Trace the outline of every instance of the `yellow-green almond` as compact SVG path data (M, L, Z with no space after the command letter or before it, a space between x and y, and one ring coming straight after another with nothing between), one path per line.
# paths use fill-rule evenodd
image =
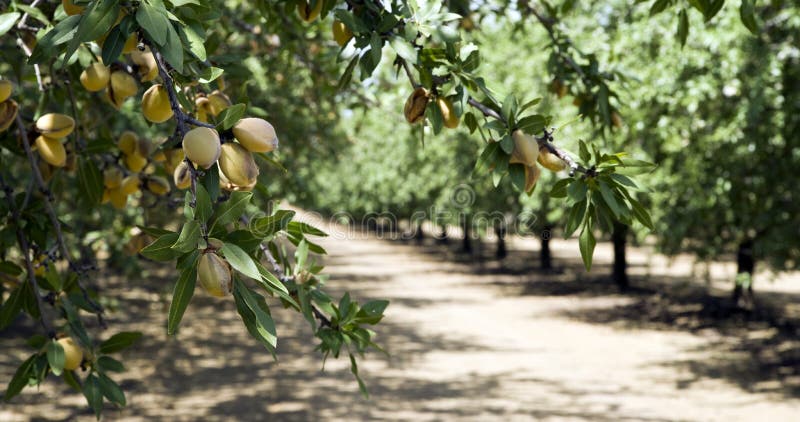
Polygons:
M219 136L216 130L204 127L196 127L185 134L182 145L186 157L197 165L205 169L209 168L220 158L221 148Z
M11 95L13 91L13 86L11 82L7 80L0 80L0 102L6 101Z
M66 164L66 151L60 139L49 138L44 136L40 136L36 138L35 143L40 157L49 164L56 167L64 167Z
M100 91L107 87L110 80L111 73L108 67L98 62L94 62L84 69L80 76L80 82L87 91L94 92Z
M50 138L63 138L71 134L75 126L75 122L72 117L58 113L49 113L40 117L36 122L36 129L42 134Z
M144 94L142 98L142 111L145 118L149 121L155 123L161 123L170 119L173 115L173 110L172 110L167 90L162 84L157 84L150 87Z
M217 297L223 297L230 294L232 290L232 276L230 267L228 263L218 255L212 252L204 253L200 257L197 269L197 280L204 289L211 295Z
M278 147L279 142L273 126L264 119L256 118L243 118L237 122L233 128L233 135L240 144L249 151L254 152L268 152L272 151Z
M229 142L221 145L221 153L219 157L219 169L224 175L226 179L234 185L243 187L253 184L257 179L259 173L259 169L251 153L239 144Z

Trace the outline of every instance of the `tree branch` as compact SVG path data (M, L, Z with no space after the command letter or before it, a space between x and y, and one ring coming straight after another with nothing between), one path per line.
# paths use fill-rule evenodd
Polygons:
M85 276L85 271L72 260L70 251L65 242L61 228L60 222L53 206L54 198L42 176L38 168L35 156L33 154L27 134L21 116L17 113L16 120L19 134L33 174L34 179L40 190L45 197L44 206L56 236L56 240L63 259L67 260L70 270L75 271L78 276L76 283L82 294L85 301L94 309L100 326L106 328L102 315L104 311L101 305L100 305L90 298L87 290L81 282L81 278Z
M287 276L267 246L263 242L260 247L265 256L270 263L276 276L285 284L290 281L294 281L294 277ZM315 306L311 303L311 309L313 314L320 322L322 326L332 327L330 319Z
M29 255L30 250L30 246L21 225L21 219L20 210L16 207L16 202L13 196L13 189L5 183L2 175L0 173L0 186L5 193L6 200L12 213L12 218L15 223L17 241L24 259L29 282L32 287L40 314L40 322L49 338L55 338L55 332L45 316L44 309L44 304L41 296L32 261Z

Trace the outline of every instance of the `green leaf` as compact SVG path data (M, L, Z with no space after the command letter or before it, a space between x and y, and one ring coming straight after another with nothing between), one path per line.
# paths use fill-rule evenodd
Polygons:
M270 236L282 230L286 229L294 216L295 216L296 212L291 210L277 210L273 215L257 218L252 220L249 228L256 235L264 237Z
M202 184L196 184L196 189L195 219L202 223L206 223L213 213L212 201L208 192Z
M600 180L598 184L601 196L606 205L610 208L616 218L619 219L621 215L624 215L625 213L622 209L623 205L620 205L617 201L612 190L608 185L608 184Z
M19 394L28 383L29 373L35 361L39 355L37 354L33 354L20 365L9 382L4 395L4 400L8 401L15 396Z
M16 9L29 14L29 16L34 18L40 22L44 24L49 26L51 23L45 14L39 8L26 5L24 4L18 3L15 5Z
M589 224L586 224L579 238L579 245L581 254L586 270L589 271L591 270L593 254L596 243L596 241Z
M757 22L755 17L755 13L754 0L742 0L740 7L740 18L744 26L753 34L757 34L759 30L759 26Z
M78 156L78 163L77 176L79 184L79 191L82 197L86 200L89 205L98 205L102 199L104 186L103 183L103 176L92 159L82 156Z
M376 300L365 303L361 308L356 315L356 320L358 323L371 324L377 324L383 317L384 310L389 306L389 301L385 300Z
M10 12L8 13L0 14L0 36L6 34L16 23L21 14L17 12Z
M504 119L506 123L509 127L513 127L513 120L516 115L518 107L518 102L516 97L512 92L504 99L501 110L501 114Z
M408 42L404 39L400 37L393 37L390 42L390 46L393 48L397 55L411 64L417 64L417 50Z
M528 134L535 134L543 131L545 127L547 119L541 115L532 115L522 118L517 124L517 128Z
M340 91L351 82L353 72L356 66L359 62L359 58L358 54L353 57L340 78L337 84L337 91Z
M105 372L124 372L125 370L124 365L119 361L107 355L102 356L98 357L96 362L99 370Z
M62 372L64 368L65 360L65 352L62 346L54 339L48 343L46 352L49 365L54 375L59 376Z
M91 3L84 12L80 16L80 22L74 37L70 40L66 50L63 62L65 66L81 43L95 40L110 30L115 23L120 11L120 5L117 0L98 0Z
M104 64L109 65L118 59L124 48L124 46L134 29L135 23L135 17L131 16L125 16L121 22L111 30L102 45L102 60Z
M634 181L630 178L622 174L614 173L609 176L621 186L626 186L634 189L638 189L638 187Z
M302 240L298 245L295 252L296 270L303 269L305 268L306 261L308 256L309 246L307 241Z
M666 9L666 7L670 5L671 1L672 0L656 0L652 5L649 12L651 16L655 15L661 12Z
M199 240L201 239L201 228L199 223L195 220L189 220L184 224L177 240L171 247L173 250L184 253L190 252L198 247Z
M162 236L166 234L175 233L171 231L156 227L148 227L137 225L136 227L146 234L154 237L158 237Z
M377 32L373 32L370 39L370 50L366 53L370 55L372 62L376 65L380 62L381 58L382 49L383 41L381 37Z
M198 81L201 83L209 83L219 78L224 73L224 69L213 67L214 66L203 69L198 75Z
M427 118L431 125L434 134L440 133L444 126L444 122L441 110L438 106L435 101L432 101L427 104L425 114Z
M568 215L564 230L564 238L566 239L570 237L575 232L582 222L586 213L587 205L587 200L585 199L581 201L576 203L572 206Z
M586 198L588 190L588 186L584 181L580 180L576 180L572 179L574 180L567 186L567 194L571 203L575 203L580 202Z
M298 221L290 221L287 225L287 231L293 233L323 237L327 237L329 235L323 231L312 226L306 223Z
M175 285L168 313L167 334L172 336L176 333L181 320L192 298L196 284L197 272L196 264L197 258L196 256L192 264L187 266L181 273L179 278Z
M29 59L29 63L41 64L45 61L50 59L58 54L55 47L72 40L77 32L82 16L76 15L67 18L55 25L55 27L44 35L37 43Z
M356 363L355 356L351 353L349 353L349 356L351 364L351 372L357 380L359 387L360 391L365 398L369 397L368 391L365 384L358 374L358 368Z
M220 206L219 206L214 215L212 224L209 233L213 232L216 225L224 225L230 223L239 219L244 212L247 205L250 201L253 195L252 192L237 191L232 193L229 199Z
M83 393L86 398L89 405L93 410L98 420L99 420L101 415L103 402L103 394L96 376L91 373L85 380L83 386Z
M513 152L514 146L514 142L512 138L509 134L505 134L499 143L501 148L506 154L510 154Z
M563 198L567 196L567 187L572 183L574 179L570 178L566 178L558 181L554 184L550 191L549 195L554 198Z
M142 332L120 332L114 335L99 346L100 353L105 354L111 354L122 350L130 346L142 336Z
M179 73L183 73L184 55L183 51L184 51L180 36L173 26L173 24L168 21L166 42L158 49L161 53L166 61Z
M166 45L169 28L171 25L165 13L158 9L152 6L147 2L141 2L138 10L136 14L136 19L148 38L159 46Z
M583 140L579 140L579 156L581 160L585 163L589 163L591 159L591 155L586 144Z
M257 279L261 278L261 274L258 269L252 257L249 255L237 245L230 243L224 243L221 249L220 249L228 263L236 270L250 278Z
M689 27L688 17L687 13L685 9L681 9L679 13L678 25L677 28L676 35L680 43L681 47L685 46L686 41L688 37Z
M201 61L206 61L207 55L204 44L206 37L205 30L199 22L192 22L188 25L178 25L178 31L183 44L192 55ZM214 80L222 74L222 69L214 68L213 67L209 69L217 69L218 71L213 71L211 76L207 75L199 80L202 83L207 83Z
M82 392L82 387L78 381L73 371L64 371L62 375L63 375L63 379L67 385L71 387L74 391L78 392Z
M223 130L227 130L231 128L244 116L246 109L246 104L236 104L229 107L222 111L218 117L218 121L217 128Z
M234 281L234 290L233 292L238 311L251 335L258 340L274 355L274 349L277 344L277 337L274 322L270 316L259 304L258 298L262 299L257 293L253 292L240 280L237 277Z
M21 310L24 300L24 292L22 287L16 287L9 295L0 309L0 330L1 330L8 326L17 316Z
M265 290L271 294L277 295L293 306L297 309L301 308L299 305L291 296L285 285L274 275L267 270L264 266L257 262L255 262L262 276L261 278L256 280L265 288Z
M499 153L500 149L500 143L496 142L490 142L483 151L479 157L475 165L473 172L473 177L479 174L491 164L495 161Z
M101 373L98 377L98 385L103 395L110 401L121 406L126 406L126 399L124 393L118 384L116 383L107 376Z
M650 230L654 230L654 226L651 218L648 212L642 205L640 202L629 196L628 199L632 206L634 217L642 224Z
M180 253L177 251L172 249L172 247L178 239L179 235L178 233L169 233L159 237L152 243L141 250L140 254L145 257L157 261L168 261L177 257Z
M509 176L514 186L521 191L525 191L525 166L522 164L516 163L514 164L510 164L508 168Z

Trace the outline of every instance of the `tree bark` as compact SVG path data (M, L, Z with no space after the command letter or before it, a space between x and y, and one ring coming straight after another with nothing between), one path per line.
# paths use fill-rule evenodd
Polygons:
M552 255L550 247L550 241L552 237L552 231L553 227L549 225L545 225L540 236L540 243L541 247L540 254L540 266L541 270L548 271L552 270Z
M750 282L747 288L747 293L750 301L753 301L753 277L755 266L755 261L753 253L753 240L745 240L739 244L737 255L737 274L747 274L750 280ZM744 293L743 285L737 282L735 285L732 298L735 305L738 303Z
M471 253L472 251L471 234L468 220L465 215L462 219L462 232L463 230L462 246L461 250L465 253Z
M625 290L629 288L629 281L627 273L626 246L627 236L629 229L627 225L615 221L613 229L612 238L614 252L613 271L612 278L620 290Z
M440 232L438 236L437 237L437 242L443 244L447 244L449 239L448 238L447 229L447 225L443 223L444 224L440 224Z
M506 229L504 225L497 225L493 227L497 238L497 244L495 257L499 260L503 260L507 255L506 243L505 242Z
M424 239L424 233L422 227L422 220L418 220L416 226L416 230L414 234L414 238L416 243L418 244L422 244Z

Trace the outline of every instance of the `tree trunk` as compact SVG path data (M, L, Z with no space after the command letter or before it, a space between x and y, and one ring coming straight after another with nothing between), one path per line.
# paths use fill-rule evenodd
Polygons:
M540 251L540 266L541 270L548 271L552 270L552 254L550 248L550 241L552 237L552 229L553 227L549 225L545 225L540 237L541 250Z
M462 219L462 229L463 233L462 244L462 252L467 253L472 253L471 235L468 221L465 215Z
M422 227L422 220L418 220L416 226L416 230L414 234L414 238L416 243L418 244L422 244L424 239L424 233Z
M753 278L755 263L753 252L753 240L747 240L740 243L737 254L737 274L746 274L750 281L747 287L748 300L753 301ZM732 299L736 306L744 293L743 285L737 280L733 293Z
M448 242L447 225L443 223L444 224L440 224L440 231L438 236L437 237L437 242L443 244L447 244Z
M626 290L629 286L629 281L627 273L626 248L626 242L629 229L627 225L615 221L613 229L612 238L614 253L613 271L612 278L620 290Z
M507 255L506 243L505 242L506 229L504 225L497 225L493 228L497 237L497 244L495 257L499 260L504 259Z

